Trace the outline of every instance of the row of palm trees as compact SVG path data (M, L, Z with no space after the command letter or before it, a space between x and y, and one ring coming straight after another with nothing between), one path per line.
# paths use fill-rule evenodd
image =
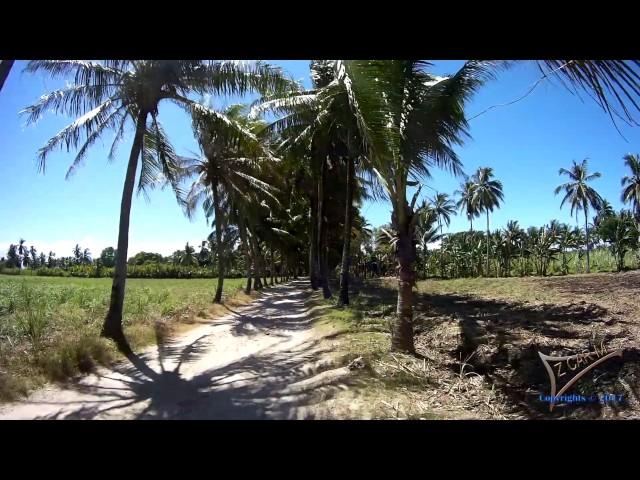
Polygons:
M565 275L573 271L583 271L582 263L585 252L586 239L584 231L576 226L570 226L554 220L547 225L525 229L521 228L517 221L509 221L505 228L492 231L489 236L482 232L475 231L459 232L450 234L443 238L440 250L421 249L421 265L425 276L434 275L451 278L487 276L535 275L544 276L549 275L552 264L556 272ZM610 212L597 219L597 223L589 225L590 244L602 250L607 248L615 262L615 268L619 271L624 269L625 254L635 249L640 260L638 229L631 212L624 210L620 212ZM487 240L490 247L490 268L485 265Z
M89 148L109 129L116 133L109 157L115 156L117 146L130 123L135 128L122 195L116 264L109 310L102 331L126 349L122 320L131 201L137 180L139 192L159 184L170 184L188 216L200 205L213 222L217 244L223 243L225 227L235 229L248 262L259 272L278 254L290 269L298 268L306 256L312 286L330 297L329 263L340 263L340 303L348 304L348 281L353 239L363 227L358 207L365 198L386 199L391 205L392 240L398 279L397 319L392 329L392 349L413 352L412 289L415 282L416 238L426 206L418 203L422 183L434 168L444 168L456 175L463 175L462 162L453 148L469 136L464 104L486 83L514 62L469 60L455 74L442 77L430 73L431 63L419 60L328 60L311 62L312 89L305 90L278 69L260 62L212 61L107 60L102 62L59 60L30 61L25 70L73 79L71 85L46 95L24 112L31 123L49 110L77 118L40 149L38 156L43 172L50 152L60 147L78 152L66 176L70 176L82 163ZM591 94L608 113L632 119L631 112L640 84L637 61L547 60L536 62L548 77L556 76ZM160 124L158 105L171 101L188 113L201 151L199 158L182 157L174 151ZM476 173L473 200L489 214L500 202L499 185L488 168ZM260 95L248 114L240 107L218 112L196 99L208 95L242 95L254 91ZM222 267L215 298L219 301L224 271ZM409 199L408 188L419 187Z
M9 245L6 258L2 256L3 265L9 268L32 268L32 269L45 267L52 268L72 265L91 264L92 260L89 248L82 249L79 244L75 245L72 252L74 256L56 258L56 254L51 250L46 256L43 251L38 255L38 250L32 245L28 247L25 239L21 238L18 243Z
M430 212L425 212L427 220L433 211L440 230L440 237L428 236L431 242L442 239L442 224L450 225L450 216L455 213L455 207L465 214L470 223L470 230L473 231L473 219L486 212L486 234L485 238L486 252L486 267L485 272L489 273L490 249L491 241L489 221L489 213L499 206L504 199L502 183L495 179L491 168L482 167L471 177L466 179L453 194L459 196L455 206L447 194L439 193L425 206ZM568 202L571 207L571 215L577 218L580 211L584 213L584 228L586 252L586 272L590 272L590 232L588 219L589 209L597 211L599 216L611 212L611 205L588 183L602 176L600 172L588 173L588 158L578 162L574 161L569 169L561 168L558 173L569 177L569 181L556 187L554 194L565 192L561 204L561 208ZM631 174L622 177L622 190L621 199L624 204L630 204L635 217L640 223L640 155L628 154L622 157ZM508 225L506 231L509 235L513 231ZM426 247L425 238L421 237L421 241Z

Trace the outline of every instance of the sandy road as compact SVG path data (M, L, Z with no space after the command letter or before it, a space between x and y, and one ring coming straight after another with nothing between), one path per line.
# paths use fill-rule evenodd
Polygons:
M309 295L308 282L299 280L267 290L261 298L209 324L195 329L161 346L149 348L135 356L132 362L123 362L109 369L101 368L96 373L84 377L65 388L51 386L35 392L23 401L0 406L0 419L271 419L314 418L314 407L338 387L335 382L348 374L348 368L334 368L330 360L322 360L325 351L321 345L321 339L312 329L310 313L305 301Z

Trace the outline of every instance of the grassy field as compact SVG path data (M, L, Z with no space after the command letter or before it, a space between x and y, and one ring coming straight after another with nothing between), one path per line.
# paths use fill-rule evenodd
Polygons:
M397 296L395 279L379 279L355 284L350 309L341 309L335 306L335 299L324 300L316 293L313 302L325 307L317 321L319 327L338 332L331 336L332 348L349 360L362 356L367 367L357 378L366 387L359 387L358 397L337 399L335 403L349 401L353 410L360 403L366 417L381 418L462 418L485 419L569 418L640 418L640 271L614 274L573 275L549 278L522 278L431 280L419 282L415 290L414 316L417 357L390 353L390 326L394 318ZM539 351L551 355L571 355L589 348L602 339L609 347L623 349L623 360L609 360L585 376L573 387L576 394L622 394L625 399L622 403L610 405L591 404L561 405L550 414L547 404L539 400L539 394L549 395L549 380L538 355Z
M118 356L112 344L98 337L108 305L112 280L105 278L94 279L0 275L0 400L12 399L50 380L64 380L78 373L91 371L96 364L107 364ZM199 318L225 313L224 307L212 304L216 281L209 279L128 279L123 320L127 337L134 348L154 342L161 332L197 322ZM242 296L243 279L226 279L223 300L238 299Z

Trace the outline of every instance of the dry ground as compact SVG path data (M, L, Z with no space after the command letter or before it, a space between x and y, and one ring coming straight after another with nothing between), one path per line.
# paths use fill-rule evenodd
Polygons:
M388 353L389 338L388 327L395 308L395 282L391 279L368 280L352 298L355 315L347 315L334 309L326 310L327 321L342 325L346 332L334 346L352 356L363 355L370 369L367 392L369 409L374 409L373 417L513 419L538 418L640 418L640 271L618 274L599 274L546 278L469 279L419 282L415 296L416 345L418 358ZM594 369L577 383L568 393L625 395L624 402L608 404L559 405L552 414L538 396L550 394L549 379L537 351L550 355L571 355L603 340L609 347L624 349L623 360L611 359ZM347 400L346 394L330 400L337 405Z

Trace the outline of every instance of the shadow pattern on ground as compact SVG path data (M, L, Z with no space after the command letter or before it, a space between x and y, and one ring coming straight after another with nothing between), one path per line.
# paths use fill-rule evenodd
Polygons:
M225 365L207 370L191 378L185 378L181 373L182 366L199 358L206 350L205 341L209 335L204 335L187 345L179 346L170 341L157 346L157 356L159 371L150 367L150 355L129 354L129 363L115 367L100 379L120 384L116 387L76 384L73 389L97 398L75 409L61 408L58 412L37 418L44 419L87 419L119 417L123 408L128 408L126 418L141 419L266 419L315 418L311 406L329 398L339 390L346 388L350 379L329 377L314 382L310 379L332 366L313 367L309 364L327 352L321 346L323 338L315 337L284 350L270 347ZM308 281L303 279L265 290L261 298L248 308L233 312L232 318L219 323L232 322L233 335L254 335L260 333L271 333L283 339L276 343L286 342L287 331L310 328L309 320L305 316ZM281 305L288 305L289 312L294 311L293 316L283 314ZM172 369L165 369L166 364L175 365Z
M615 416L625 417L625 412L640 402L640 389L633 379L640 376L640 352L634 333L602 306L584 301L563 305L550 304L534 305L462 295L415 292L414 310L417 352L431 358L434 344L431 332L447 323L456 328L459 334L452 342L434 347L442 350L447 360L440 366L459 373L461 362L466 360L468 370L481 375L487 383L497 389L506 401L508 412L522 418L601 418L604 409L599 403L559 406L550 414L548 404L539 399L540 394L549 395L549 379L537 351L550 355L571 355L591 346L594 341L615 342L624 346L623 359L610 359L592 370L567 392L585 395L611 393L623 393L627 398L622 404L609 404ZM362 309L380 309L381 304L391 309L397 297L397 292L387 283L377 281L373 287L362 286L362 293L368 293L359 300ZM629 373L628 391L624 391L617 381L624 372Z

